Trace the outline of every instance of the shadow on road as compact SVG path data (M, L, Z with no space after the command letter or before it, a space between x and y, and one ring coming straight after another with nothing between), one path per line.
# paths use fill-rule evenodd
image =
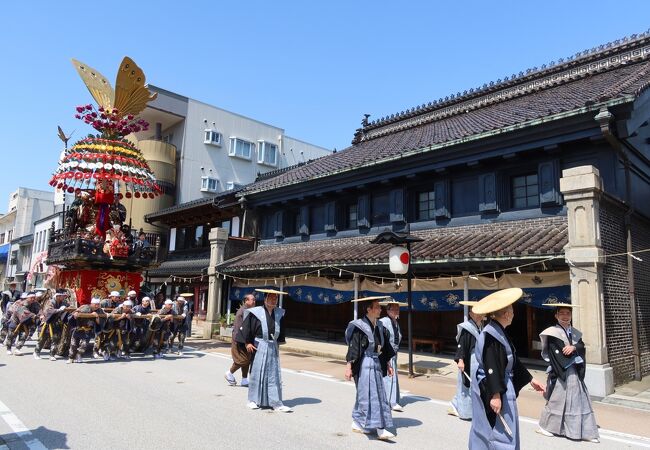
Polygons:
M317 404L322 402L320 399L308 397L299 397L293 399L285 400L283 401L284 405L291 407L300 406L300 405Z
M48 449L71 449L67 444L67 434L49 429L45 427L41 426L29 431L33 436L23 436L22 438L13 433L0 435L0 443L5 443L9 448L22 447L21 443L28 446L30 448L36 448L41 446L29 446L30 440L36 438Z
M423 422L419 420L411 418L403 417L393 417L393 422L396 429L402 428L406 428L415 427L422 425Z
M401 402L400 402L402 406L406 406L413 403L420 402L425 402L430 400L429 398L420 396L412 395L401 396Z

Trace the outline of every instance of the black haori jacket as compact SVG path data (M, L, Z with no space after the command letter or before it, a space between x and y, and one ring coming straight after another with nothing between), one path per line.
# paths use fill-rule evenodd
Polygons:
M565 381L568 369L571 365L575 365L576 371L580 380L584 380L586 366L585 361L585 345L582 339L582 333L575 328L571 328L571 337L569 337L569 332L558 324L544 330L540 335L540 339L542 343L542 358L549 363L551 370L549 374ZM577 348L573 353L567 356L563 354L562 349L568 345L573 345Z

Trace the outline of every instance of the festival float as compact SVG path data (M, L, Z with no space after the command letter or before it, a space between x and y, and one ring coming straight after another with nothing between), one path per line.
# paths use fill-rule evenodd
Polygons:
M97 133L89 135L66 148L50 181L54 188L75 197L69 207L64 210L64 227L59 230L52 230L47 258L47 265L55 268L56 274L50 284L75 291L78 305L89 303L92 297L106 298L111 291L139 291L143 271L155 265L156 245L132 245L135 239L127 219L127 207L134 202L157 198L163 192L142 153L127 137L131 134L148 130L148 123L137 116L155 96L146 87L144 73L129 57L125 57L119 68L114 89L98 71L76 60L71 61L98 105L88 104L76 107L76 118L93 127Z

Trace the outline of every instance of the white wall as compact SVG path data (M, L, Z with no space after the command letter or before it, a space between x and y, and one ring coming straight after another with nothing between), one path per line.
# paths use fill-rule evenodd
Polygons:
M328 154L329 150L285 136L283 129L190 99L188 103L188 111L185 123L185 135L179 163L178 192L177 204L186 202L209 195L201 192L201 176L208 176L219 180L217 192L226 190L226 184L230 181L240 184L247 184L253 182L258 174L286 167L308 159L312 159ZM257 145L260 139L278 146L278 165L272 166L258 163ZM229 156L230 138L236 137L256 144L250 160ZM204 143L204 133L206 128L217 130L222 136L221 147ZM293 149L293 153L288 153L289 149Z
M40 190L24 188L20 188L9 196L9 212L15 207L15 220L13 226L13 239L31 235L34 230L34 223L44 217L52 215L54 211L54 193ZM26 245L20 246L17 244L11 246L9 257L11 260L11 252L18 250L17 265L7 264L7 268L6 273L7 277L14 277L17 271L29 271L33 245Z
M54 193L35 189L19 188L16 192L17 196L10 195L9 208L9 212L15 205L16 209L16 217L14 227L13 239L32 234L35 221L47 216L52 215L54 211Z

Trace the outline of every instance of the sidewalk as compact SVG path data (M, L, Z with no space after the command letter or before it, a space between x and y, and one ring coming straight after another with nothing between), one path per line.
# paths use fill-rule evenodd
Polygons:
M328 342L316 339L287 337L285 344L281 346L281 351L291 353L314 356L337 360L344 361L347 350L347 346L343 343L339 342ZM414 373L424 375L434 375L447 378L455 381L458 371L452 355L417 352L413 354ZM408 352L401 348L398 363L400 373L408 374ZM528 367L533 376L541 380L545 378L544 371L534 367L532 369ZM217 341L218 340L230 343L230 337L216 337Z

